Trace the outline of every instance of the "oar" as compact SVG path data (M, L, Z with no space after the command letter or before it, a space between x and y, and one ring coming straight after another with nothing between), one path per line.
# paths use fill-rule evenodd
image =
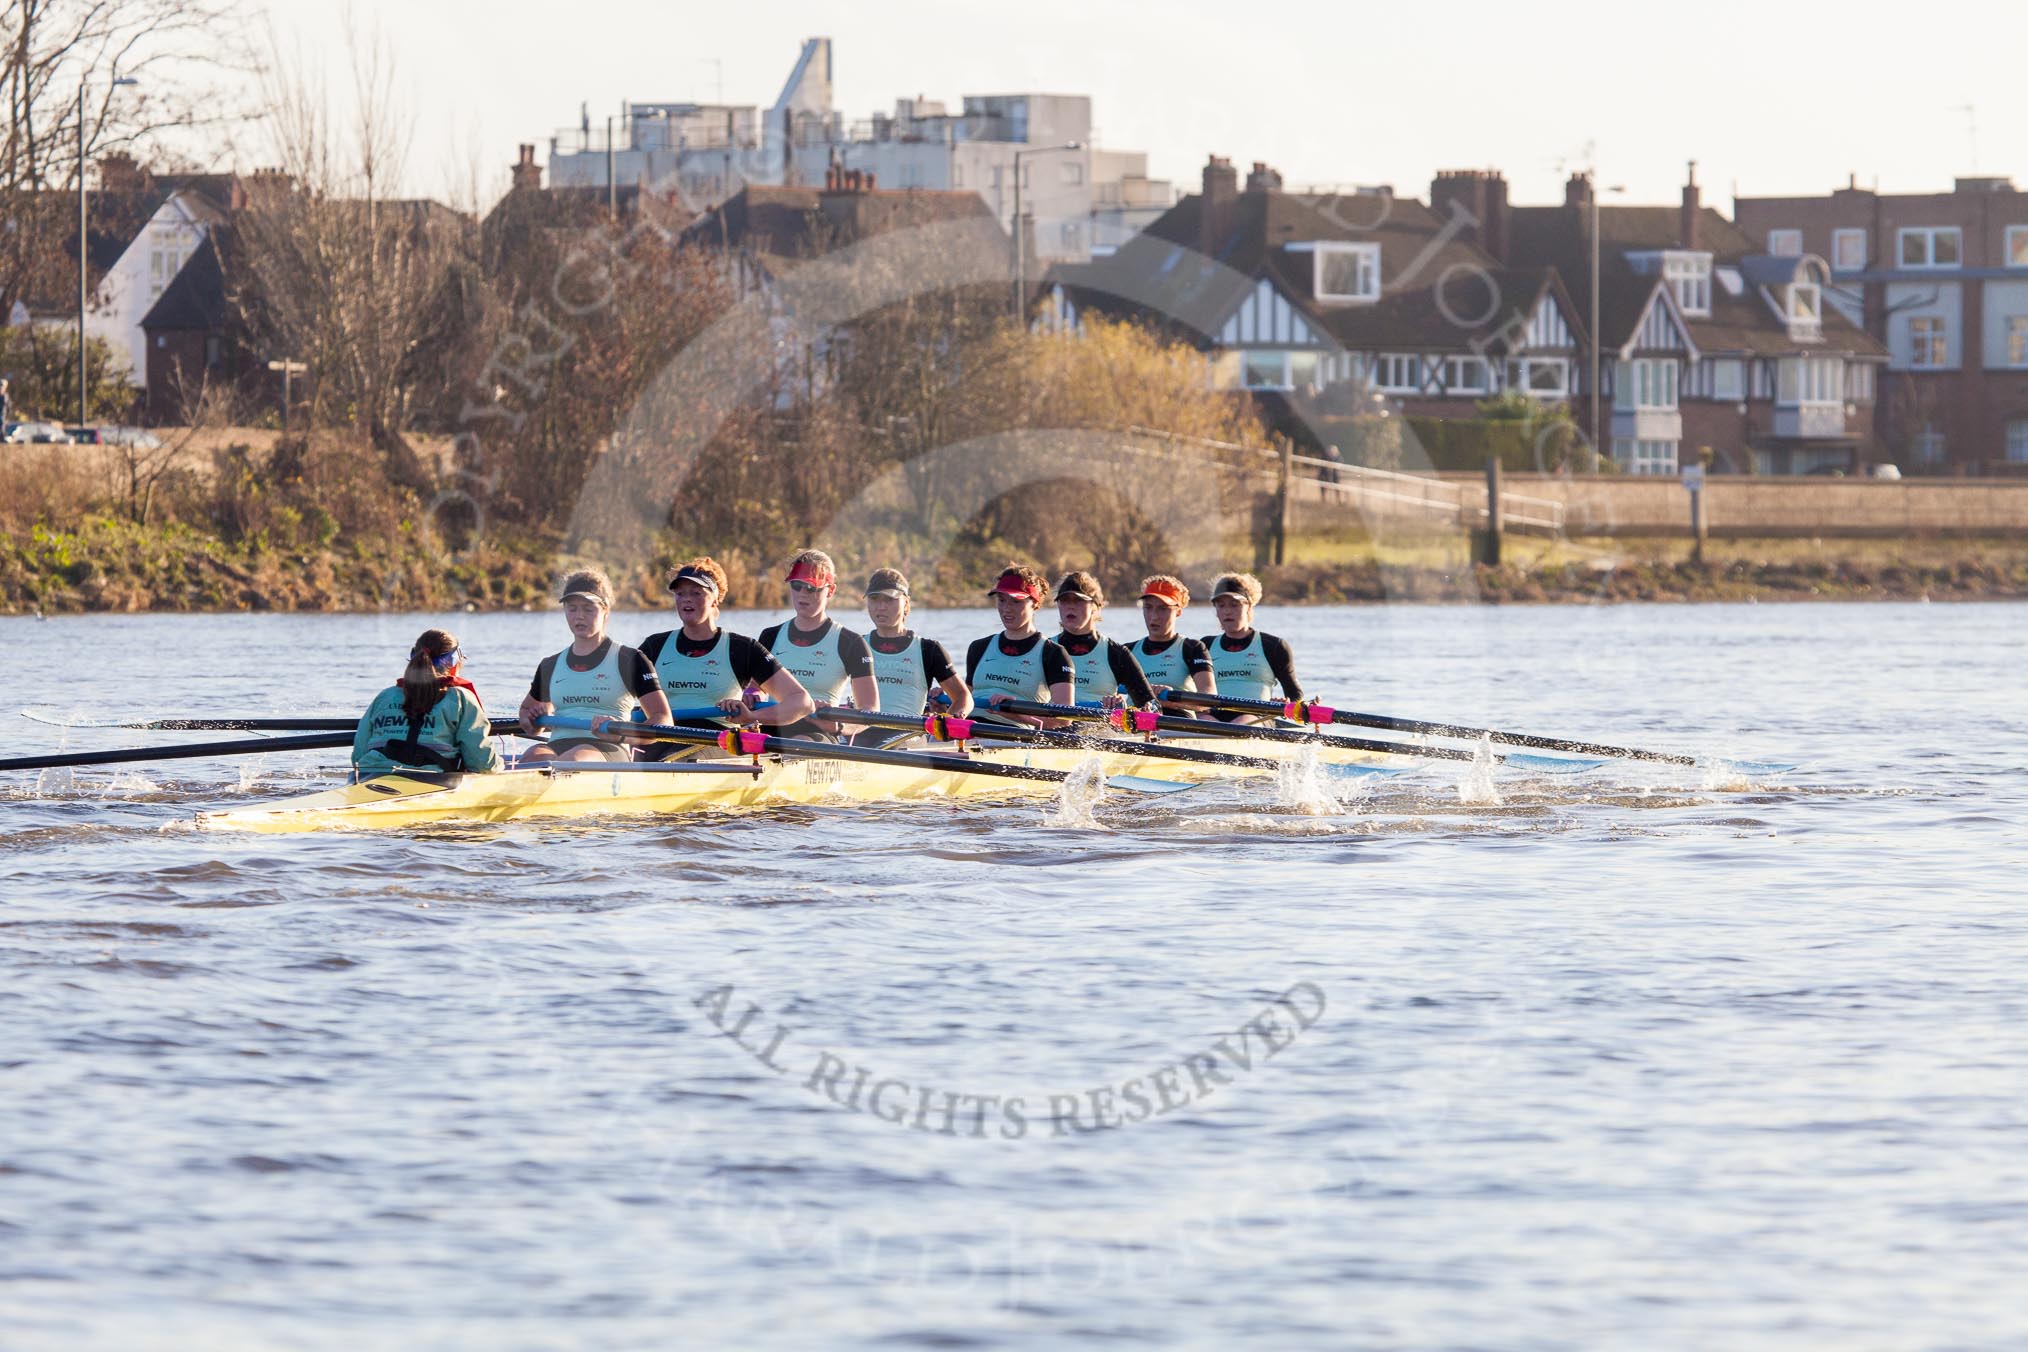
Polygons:
M1280 702L1242 699L1169 689L1160 694L1166 702L1268 714L1308 724L1342 724L1471 740L1487 739L1504 744L1598 756L1692 766L1704 763L1699 757L1575 740L1341 710L1304 700ZM1770 763L1727 761L1730 766L1751 772L1774 773L1795 767Z
M860 711L843 707L819 707L815 716L838 722L853 722L868 726L921 732L936 741L963 742L977 738L1084 751L1115 753L1176 761L1255 769L1287 769L1290 763L1285 759L1222 752L1206 749L1042 730L1015 724L935 715L919 718ZM1356 773L1366 767L1334 766L1326 768Z
M1295 729L1221 723L1156 714L1139 710L1108 711L1096 708L1004 700L995 707L1003 711L1041 717L1104 721L1127 732L1165 731L1311 745L1322 748L1380 752L1418 758L1464 761L1476 760L1479 753L1455 748L1323 735ZM1515 753L1493 753L1494 762L1545 773L1576 773L1597 768L1603 761L1537 756Z
M24 708L20 713L33 721L74 729L104 729L202 731L354 731L358 724L358 717L281 717L257 716L202 718L167 718L147 720L55 720ZM672 709L671 716L679 719L719 717L722 712L716 705ZM521 730L518 720L509 718L490 719L490 729L495 735L518 734ZM774 703L767 701L751 706L757 709L772 708Z
M350 747L354 734L348 731L280 738L269 738L85 752L78 752L0 759L0 771L23 770L176 759L207 758L286 751Z
M596 735L655 741L673 741L720 748L736 755L774 754L792 758L837 760L994 777L1061 783L1073 778L1070 772L969 759L953 754L900 751L782 737L749 730L706 730L604 720ZM1143 793L1172 793L1196 787L1190 783L1119 774L1104 780L1108 787ZM538 721L544 728L593 732L593 719L549 715Z

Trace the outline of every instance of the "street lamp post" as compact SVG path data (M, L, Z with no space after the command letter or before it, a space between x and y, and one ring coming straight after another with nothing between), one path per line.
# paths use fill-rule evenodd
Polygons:
M1014 289L1014 314L1018 323L1022 320L1025 301L1025 274L1026 234L1021 202L1022 190L1021 160L1026 156L1084 149L1081 141L1071 141L1060 144L1014 151L1012 158L1014 183L1013 210L1013 238L1015 282Z
M88 422L88 359L86 343L86 317L88 294L87 271L87 234L88 216L86 178L86 107L87 79L80 81L77 102L77 164L79 237L78 242L78 295L79 303L77 325L78 353L78 423L81 428ZM137 81L129 77L113 77L110 88L136 85Z
M1600 378L1600 210L1599 199L1601 191L1623 192L1624 188L1618 185L1602 190L1596 182L1596 169L1587 172L1590 201L1590 285L1589 322L1590 326L1589 363L1590 434L1593 441L1593 455L1597 455L1601 441Z

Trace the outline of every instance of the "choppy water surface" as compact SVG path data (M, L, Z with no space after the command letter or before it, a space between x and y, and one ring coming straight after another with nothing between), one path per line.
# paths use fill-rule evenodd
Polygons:
M1802 764L1766 783L1625 763L1571 781L1495 777L1490 801L1453 767L1416 772L1333 808L1254 782L1143 802L838 808L376 835L217 837L165 829L204 805L300 792L336 764L313 754L5 779L0 798L0 1346L16 1347L1337 1346L2016 1347L2028 1338L2028 923L2023 914L2028 611L1986 605L1482 610L1405 607L1274 612L1314 690L1346 706ZM428 617L5 620L0 700L13 749L49 749L66 735L12 716L24 704L89 713L353 712L387 679ZM493 706L510 709L536 658L565 639L553 615L467 617L458 627ZM982 613L917 617L947 641L984 632ZM72 731L72 749L192 735ZM664 625L622 616L622 638Z

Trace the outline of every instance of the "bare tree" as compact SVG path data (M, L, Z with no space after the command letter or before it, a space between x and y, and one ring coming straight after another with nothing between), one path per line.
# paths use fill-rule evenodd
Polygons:
M74 240L80 139L87 164L112 151L150 152L187 134L228 125L243 113L225 92L220 76L247 66L243 0L10 0L0 12L0 90L7 102L7 124L0 145L0 198L4 198L8 227L0 236L0 312L23 298L70 295L65 283L75 284L62 243ZM115 89L113 79L133 78L137 88Z
M420 487L428 477L405 441L420 384L443 369L445 350L465 327L476 286L476 232L469 218L438 203L395 197L405 172L412 124L395 96L395 65L386 40L371 34L352 45L353 109L345 119L334 115L325 85L276 48L263 86L264 118L280 172L254 175L237 227L234 303L265 354L309 363L311 425L350 425L369 436L397 480Z

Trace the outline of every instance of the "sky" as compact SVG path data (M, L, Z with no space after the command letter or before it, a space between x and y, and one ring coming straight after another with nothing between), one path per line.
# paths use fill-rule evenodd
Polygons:
M1227 1L1029 0L1024 4L887 0L875 5L776 0L757 6L665 0L350 0L269 0L284 47L326 67L333 90L348 86L346 29L380 32L395 56L399 89L415 119L409 190L438 196L477 181L485 197L501 192L518 143L546 144L588 102L595 124L626 100L772 103L807 36L833 38L836 103L850 122L918 93L954 105L968 92L1088 93L1099 145L1151 153L1151 172L1193 191L1207 153L1275 166L1289 185L1386 183L1420 197L1438 169L1500 168L1517 203L1560 201L1565 175L1589 162L1631 202L1675 202L1692 158L1708 204L1728 208L1732 197L1828 192L1851 177L1887 192L1949 191L1954 175L2007 175L2028 187L2028 82L2019 71L2028 22L1993 6L1938 0L1914 7L1854 0L1832 7L1712 0L1693 9L1594 3L1515 3L1248 5Z

